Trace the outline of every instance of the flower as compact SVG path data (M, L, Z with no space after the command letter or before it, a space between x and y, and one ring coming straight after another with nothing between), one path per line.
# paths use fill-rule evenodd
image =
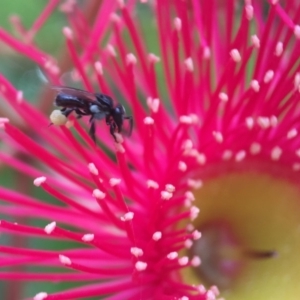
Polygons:
M88 135L85 120L79 122L74 115L69 116L64 126L49 126L49 118L26 100L22 93L0 74L1 94L19 115L28 134L13 125L4 117L0 119L3 130L1 138L6 147L0 154L2 162L14 168L27 177L32 178L34 185L55 199L51 202L4 187L0 187L0 195L5 203L1 208L2 218L0 226L2 233L37 239L54 241L62 246L60 250L42 249L25 246L1 246L1 266L40 266L36 271L27 270L1 271L0 278L8 280L19 280L76 282L75 286L54 293L37 290L34 299L71 299L106 296L110 299L217 299L219 292L215 284L223 288L224 278L234 279L242 273L245 258L273 257L279 249L253 247L240 239L240 228L244 227L242 208L236 202L246 205L242 198L232 203L226 215L214 215L205 211L208 205L213 205L215 211L226 210L218 201L207 204L203 200L206 186L217 189L234 181L233 194L242 185L240 179L246 178L247 196L258 178L266 190L269 183L265 184L264 175L294 184L300 169L299 155L300 147L298 118L299 114L298 103L300 86L299 53L300 28L294 20L299 19L300 5L295 2L286 2L285 6L275 1L247 1L243 4L238 1L161 1L139 4L136 0L126 1L103 1L99 6L92 27L76 2L68 1L60 7L70 22L63 30L69 60L73 63L71 71L72 83L92 93L95 89L123 101L126 107L132 111L135 127L131 137L120 137L116 143L103 123L97 127L97 146ZM52 56L38 49L33 41L40 28L59 1L49 1L44 11L29 31L23 31L20 40L0 29L0 39L10 47L33 61L42 71L52 85L69 85L67 73ZM155 48L153 41L147 47L147 37L141 33L142 19L137 11L150 8L155 21L160 49L152 52L147 49ZM17 221L28 217L39 220L36 224ZM266 207L261 202L252 208L258 216L258 206ZM186 270L196 271L191 280ZM195 282L195 273L201 273L202 278ZM211 287L205 288L201 281L207 281ZM265 15L265 3L268 7L268 16ZM217 199L226 196L217 192Z

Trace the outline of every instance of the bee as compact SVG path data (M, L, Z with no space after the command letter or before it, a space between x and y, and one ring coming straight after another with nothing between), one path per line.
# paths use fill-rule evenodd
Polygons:
M60 111L63 116L67 117L74 111L79 119L83 116L90 116L89 120L90 124L89 134L93 141L96 142L95 134L96 130L96 120L100 120L105 119L106 123L110 129L110 133L117 143L117 138L115 133L121 133L124 120L129 120L129 135L131 134L133 126L133 120L132 116L127 116L124 107L120 104L115 105L111 97L101 93L90 93L90 92L74 88L61 86L51 87L58 92L55 99L54 104L62 108Z

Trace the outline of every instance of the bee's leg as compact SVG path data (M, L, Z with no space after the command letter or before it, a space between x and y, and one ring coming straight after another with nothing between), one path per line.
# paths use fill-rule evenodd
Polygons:
M95 138L96 127L95 123L92 119L91 117L90 123L91 125L89 130L89 134L93 141L96 143L96 136Z
M67 118L72 112L73 111L75 110L72 108L62 108L61 110L62 114L66 116Z
M115 134L116 124L114 122L111 122L107 124L110 126L110 132L112 136L113 136L116 143L118 142Z
M131 135L133 128L133 117L131 116L125 116L124 119L128 119L129 121L130 126L129 133L129 137Z

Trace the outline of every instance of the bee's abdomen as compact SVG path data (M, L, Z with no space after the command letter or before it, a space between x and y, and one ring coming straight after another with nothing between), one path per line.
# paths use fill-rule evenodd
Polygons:
M55 105L68 108L86 108L87 105L86 104L83 100L77 97L71 95L60 93L56 96L55 101Z

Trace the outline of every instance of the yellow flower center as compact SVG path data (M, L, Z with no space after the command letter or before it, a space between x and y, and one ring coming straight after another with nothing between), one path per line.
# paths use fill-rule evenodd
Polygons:
M202 261L200 267L189 270L185 275L188 283L202 284L219 286L222 296L228 300L267 299L299 299L300 291L299 277L300 271L300 261L299 257L300 241L300 192L296 185L284 180L277 179L266 174L250 172L251 173L233 173L225 175L206 181L201 189L195 192L196 204L200 209L200 214L194 225L202 234L201 240L196 241L190 252L199 255Z

